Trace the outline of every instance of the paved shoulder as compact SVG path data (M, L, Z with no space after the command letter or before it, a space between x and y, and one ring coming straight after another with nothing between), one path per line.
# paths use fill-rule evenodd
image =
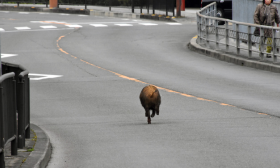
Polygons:
M10 156L9 153L9 148L11 147L6 147L5 150L5 164L6 168L20 168L18 167L25 168L45 168L47 165L50 159L52 151L50 140L46 133L39 127L37 125L31 124L31 138L26 140L25 144L26 144L24 149L18 149L18 155L14 156Z

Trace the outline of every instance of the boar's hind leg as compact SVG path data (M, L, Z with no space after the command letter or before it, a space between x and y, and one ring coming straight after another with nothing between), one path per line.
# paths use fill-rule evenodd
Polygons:
M155 110L153 108L152 112L153 110L151 117L153 118L155 115Z
M150 111L149 109L145 109L146 113L147 120L148 124L151 124Z

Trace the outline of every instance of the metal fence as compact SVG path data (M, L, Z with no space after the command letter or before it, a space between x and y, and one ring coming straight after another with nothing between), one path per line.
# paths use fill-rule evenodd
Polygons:
M4 147L11 141L11 155L17 155L17 148L21 148L25 147L25 139L30 137L30 86L28 74L27 70L21 66L2 62L2 71L3 75L0 78L0 139L4 139L0 141L0 168L5 167L4 156Z
M203 8L197 13L197 19L198 43L207 47L210 48L212 47L217 50L225 50L225 52L231 52L240 55L241 51L245 51L246 56L250 59L251 58L256 58L256 53L259 60L264 61L264 55L272 55L272 60L265 59L268 61L272 61L273 63L277 63L277 56L280 56L279 52L277 50L280 46L279 32L280 28L276 27L259 25L255 24L240 22L235 21L216 17L216 1ZM272 38L265 37L264 32L267 28L272 31ZM256 27L260 28L260 36L254 36L253 33ZM272 51L273 52L269 53L265 50L267 46L272 46ZM240 30L241 26L246 28L246 32ZM223 23L225 25L219 25L219 23ZM269 43L266 41L271 40Z
M13 155L17 155L17 136L16 109L16 82L14 79L15 73L11 72L3 75L0 78L0 131L0 139L1 137L0 144L0 168L5 167L4 158L4 146L11 142L11 154Z

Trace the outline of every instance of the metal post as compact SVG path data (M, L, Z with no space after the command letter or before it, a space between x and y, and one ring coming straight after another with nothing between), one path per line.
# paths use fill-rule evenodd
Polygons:
M86 0L84 0L85 5L85 9L87 9L87 7Z
M132 9L132 13L134 13L134 0L131 0Z
M153 5L152 3L153 9L153 14L155 14L155 0L153 0Z
M168 16L168 4L167 6L168 0L165 0L166 6L166 16Z
M220 49L219 48L219 35L218 22L219 21L215 20L215 28L216 42L216 50Z
M113 0L109 0L109 11L111 11L111 1Z
M1 61L1 32L0 34L0 65L2 65L2 64ZM1 66L0 73L0 77L2 74L2 66Z
M4 152L4 131L3 133L4 129L4 122L3 107L3 88L0 84L0 167L3 168L5 167Z
M229 32L228 21L225 22L226 32L225 30L226 36L225 34L226 38L226 52L229 52Z
M24 109L25 111L24 103L25 105L24 99L25 101L24 88L24 82L22 78L19 78L19 93L18 98L19 96L19 101L18 118L18 148L19 148L23 149L21 148L25 147L25 112Z
M27 104L26 102L27 109L26 114L28 119L26 124L28 125L28 129L27 127L25 134L25 138L30 139L30 80L28 76L27 75L25 80L26 94L26 98Z
M252 56L252 37L251 30L251 26L248 26L248 37L247 41L248 47L248 53L250 59Z
M260 60L263 60L264 59L264 55L263 50L264 52L264 45L265 41L263 40L265 40L264 35L264 29L262 28L260 28L260 44L259 44L261 49L260 54Z
M148 0L147 10L147 14L149 14L150 1L151 0Z
M277 63L277 56L275 55L276 53L276 49L277 51L276 46L276 41L275 36L276 38L276 30L274 29L272 29L272 40L273 54L272 55L274 63Z
M12 89L13 91L13 100L12 104L13 108L12 112L14 113L14 133L17 135L17 117L16 102L16 81L13 77L12 83L13 83ZM18 147L17 140L17 136L16 136L14 140L11 143L11 155L17 155L17 145Z
M196 14L197 18L197 34L198 38L197 36L198 42L199 45L200 43L200 17L197 15Z
M236 44L237 54L240 55L240 42L239 29L239 24L236 24Z
M209 48L210 48L209 39L209 31L208 33L209 29L209 20L210 19L206 18L205 30L206 36L206 47Z

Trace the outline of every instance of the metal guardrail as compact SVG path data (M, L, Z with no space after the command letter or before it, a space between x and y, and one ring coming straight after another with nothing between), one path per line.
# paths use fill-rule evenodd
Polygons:
M16 82L14 79L15 73L11 72L12 73L5 74L0 77L0 129L0 138L1 136L0 143L0 168L5 167L4 156L4 146L11 142L11 154L13 155L17 155L17 131L16 110Z
M0 168L5 168L4 153L4 147L11 141L11 155L17 155L17 148L21 148L25 147L25 139L30 139L30 84L27 70L21 66L2 62L2 71L3 75L0 78Z
M280 48L280 40L276 33L280 31L280 28L268 26L239 22L232 20L215 17L216 15L216 1L198 11L197 14L197 20L198 42L200 44L205 44L209 48L211 43L215 43L215 49L219 50L222 46L221 45L225 46L226 52L229 52L229 47L235 48L235 53L239 56L242 49L248 52L247 57L251 59L253 53L259 53L259 58L262 62L264 59L264 54L271 54L273 58L273 63L277 63L277 56L280 56L279 51L278 53L277 48ZM272 47L273 49L271 53L267 53L264 49L268 46L265 39L267 39L264 35L264 29L272 29ZM257 37L253 35L254 30L256 27L260 27L260 35L261 36ZM239 29L242 25L243 26L247 27L247 32L240 32ZM247 45L247 47L241 47L241 42L245 42ZM225 23L222 27L217 23L223 22ZM235 41L233 42L236 44L230 43L230 39ZM257 49L252 49L253 46L256 46Z

